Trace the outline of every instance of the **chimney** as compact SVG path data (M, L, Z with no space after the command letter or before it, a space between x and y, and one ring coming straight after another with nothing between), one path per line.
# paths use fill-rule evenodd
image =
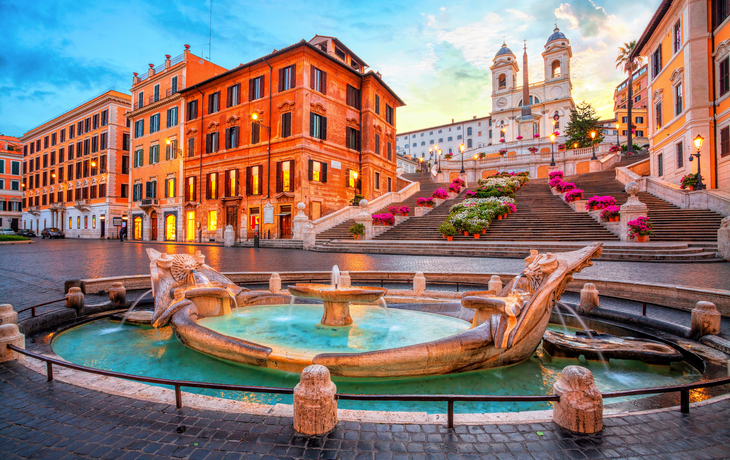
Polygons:
M452 118L451 122L453 125L454 121L454 118Z
M166 53L165 58L166 58L164 63L165 65L165 69L168 69L170 66L170 61L171 55L167 54Z
M478 117L475 115L474 114L473 119L476 119Z
M150 77L154 75L155 73L154 69L154 65L155 64L151 63L147 65L149 65L148 77Z

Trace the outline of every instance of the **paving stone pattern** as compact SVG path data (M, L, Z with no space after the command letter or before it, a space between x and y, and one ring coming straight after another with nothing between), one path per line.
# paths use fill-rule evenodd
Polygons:
M730 400L692 409L691 415L683 415L679 411L606 419L604 429L600 434L584 436L571 434L551 423L539 424L460 426L451 431L440 425L413 425L342 422L326 436L312 437L299 435L293 431L291 418L259 416L195 410L113 396L57 382L47 383L43 377L16 363L0 364L0 450L4 459L27 458L56 459L94 458L115 459L277 459L430 459L578 459L621 458L644 459L717 459L730 457Z

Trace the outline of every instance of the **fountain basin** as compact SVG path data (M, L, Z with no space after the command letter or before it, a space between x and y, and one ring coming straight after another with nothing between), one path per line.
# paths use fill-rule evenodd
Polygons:
M377 301L387 293L387 289L374 287L343 287L312 283L305 283L287 287L291 295L299 298L319 300L323 301L324 307L324 313L322 317L321 324L328 326L348 326L353 322L349 309L350 302L363 302L367 303Z

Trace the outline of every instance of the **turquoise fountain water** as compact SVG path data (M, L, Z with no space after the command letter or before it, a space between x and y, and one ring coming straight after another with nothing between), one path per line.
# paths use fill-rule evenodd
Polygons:
M132 374L184 380L290 388L299 382L300 375L235 364L212 358L185 347L172 333L171 328L156 329L128 324L120 330L106 318L77 326L58 335L52 342L52 349L65 360L82 365ZM699 380L700 375L694 368L682 362L666 366L653 366L634 361L611 360L609 372L599 362L549 358L540 348L529 359L516 365L487 370L418 378L366 379L333 378L340 392L367 394L495 394L508 395L551 394L553 384L564 366L573 364L587 367L593 372L597 386L602 391L614 391L623 389L671 385ZM371 410L445 412L445 403L340 401L339 408ZM184 391L263 404L292 403L292 396L184 388ZM550 403L457 403L455 412L498 412L549 409ZM344 349L361 351L374 345L350 337L349 331L347 337L327 334L323 340ZM291 331L281 339L290 347L309 347L311 342L306 333ZM402 310L391 309L393 325L420 332L419 327L410 323ZM386 336L383 340L397 340L404 343L410 340L410 331L378 331ZM371 309L354 309L382 327L383 317L378 315L378 307ZM271 308L288 314L289 304ZM245 328L245 316L241 315L235 321ZM446 318L439 323L446 328L452 319ZM293 311L303 314L304 310L295 305ZM314 316L318 322L322 307ZM315 341L314 346L323 346L323 342ZM283 331L290 326L281 324ZM275 323L276 315L268 321ZM549 328L563 330L562 326ZM429 321L435 315L427 315Z

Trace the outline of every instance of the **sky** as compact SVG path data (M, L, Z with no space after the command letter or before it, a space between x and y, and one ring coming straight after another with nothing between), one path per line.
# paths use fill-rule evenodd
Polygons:
M532 0L372 1L332 0L325 2L290 0L212 0L212 34L210 0L180 0L165 3L158 0L93 1L85 0L0 0L3 32L0 36L0 133L17 136L110 89L129 92L134 72L143 73L150 63L162 64L165 54L179 55L188 43L192 52L228 69L317 34L336 36L383 77L386 83L408 104L397 111L397 130L402 132L488 114L491 108L491 73L488 66L504 40L521 61L522 40L527 40L531 82L543 79L541 52L556 23L570 41L573 54L571 65L574 100L591 102L602 117L612 117L614 87L627 76L615 67L617 48L625 42L638 39L661 0Z

